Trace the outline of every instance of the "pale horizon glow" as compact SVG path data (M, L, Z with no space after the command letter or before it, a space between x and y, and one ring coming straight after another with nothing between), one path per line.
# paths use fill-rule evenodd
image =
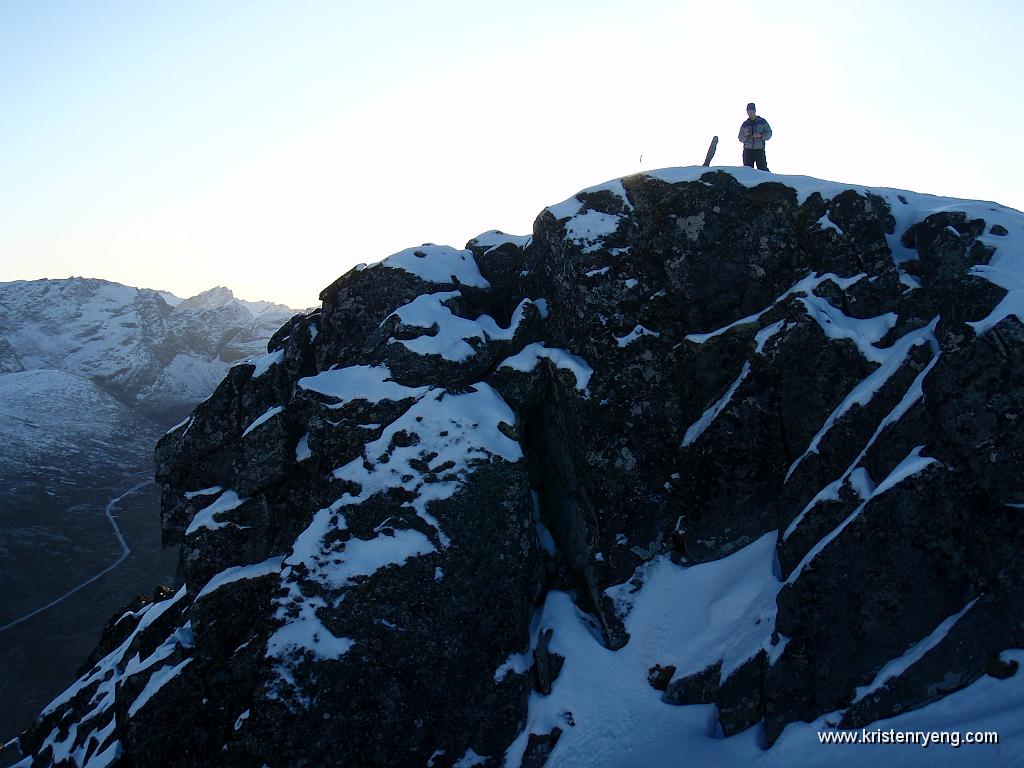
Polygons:
M588 186L639 171L701 163L712 134L721 138L714 166L739 165L738 128L752 99L775 130L767 155L774 172L1024 206L1016 126L1024 125L1015 49L1024 32L1024 11L1015 2L753 2L737 0L474 3L458 0L431 3L269 2L128 3L43 0L0 5L0 168L0 281L83 275L189 296L220 284L240 298L313 306L320 290L353 266L426 242L459 246L487 229L527 235L538 212Z

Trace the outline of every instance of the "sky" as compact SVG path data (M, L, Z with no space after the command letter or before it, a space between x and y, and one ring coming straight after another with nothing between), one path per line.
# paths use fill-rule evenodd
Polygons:
M701 163L713 134L721 138L714 165L739 166L741 150L736 134L752 99L775 131L766 151L773 172L997 202L1024 210L1024 112L1017 47L1024 36L1024 5L1015 0L843 1L653 0L418 0L302 0L150 0L0 0L0 281L87 276L189 296L221 284L243 299L276 301L298 308L317 305L319 291L358 262L374 262L407 247L428 242L458 246L488 229L527 235L538 212L588 186L639 171Z

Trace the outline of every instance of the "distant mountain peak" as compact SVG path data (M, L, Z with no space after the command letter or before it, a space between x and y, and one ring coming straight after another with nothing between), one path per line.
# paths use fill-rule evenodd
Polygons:
M219 286L203 291L189 298L180 301L178 308L200 309L215 308L224 306L236 300L233 293L229 288L222 286Z
M263 300L257 301L248 301L237 298L231 289L224 286L217 286L183 300L171 295L175 302L167 301L177 309L186 309L196 311L216 309L233 305L243 308L255 319L268 310L274 309L274 315L282 313L295 314L297 311L275 302Z

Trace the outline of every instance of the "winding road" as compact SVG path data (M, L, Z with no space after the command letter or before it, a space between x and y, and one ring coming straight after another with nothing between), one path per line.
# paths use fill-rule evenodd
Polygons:
M120 565L132 553L113 514L113 510L116 504L129 495L153 483L153 480L148 480L129 489L109 502L105 509L105 514L123 551L114 563L50 602L0 627L0 632L10 629L59 604L93 583Z

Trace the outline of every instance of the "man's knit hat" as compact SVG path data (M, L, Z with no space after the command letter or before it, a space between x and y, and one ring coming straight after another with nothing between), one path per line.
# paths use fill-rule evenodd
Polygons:
M747 104L746 108L747 110L751 110L756 112L756 107L755 103L751 102Z

